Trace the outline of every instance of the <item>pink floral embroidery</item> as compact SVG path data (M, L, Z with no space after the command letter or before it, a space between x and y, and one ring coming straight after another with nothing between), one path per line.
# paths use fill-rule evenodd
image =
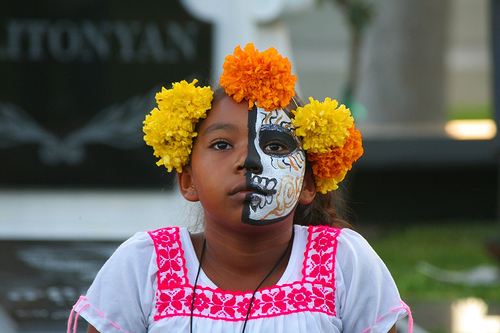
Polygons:
M197 293L195 299L194 310L199 313L201 313L208 309L209 309L210 300L205 294L201 293Z
M210 314L220 318L221 317L230 318L234 317L236 312L235 309L236 299L234 295L227 293L215 293L212 300L213 304L210 309Z
M301 288L292 290L292 291L289 296L291 300L295 305L298 309L306 309L311 299L312 294L307 288L303 287Z
M179 238L179 228L175 227L171 227L149 232L150 237L153 239L157 255L157 264L159 269L158 276L158 286L160 290L168 287L175 287L187 284L187 274L183 252Z
M170 292L165 292L160 294L159 297L160 301L165 304L170 304L170 306L174 309L178 311L183 309L184 306L189 305L191 304L192 296L193 295L187 294L186 296L186 293L184 289L175 289Z
M250 299L252 298L245 298L237 304L239 314L246 317L248 309L250 305ZM253 303L252 301L252 306L251 313L255 313L257 310L261 309L262 301L259 299L254 299Z
M323 311L322 312L328 313L331 311L335 312L334 311L335 307L335 289L332 289L328 291L325 291L318 288L319 289L313 289L313 297L314 307L318 309L322 309Z
M186 307L190 309L192 300L192 291L188 288L175 288L173 289L168 289L162 290L157 293L157 298L156 307L158 312L157 317L165 316L170 313L174 313L183 312Z
M249 318L258 318L271 317L306 311L324 313L335 316L335 295L334 278L335 258L337 238L341 230L324 226L309 226L309 237L303 265L303 279L291 284L271 287L256 292ZM157 313L155 319L182 315L189 316L191 312L193 286L189 285L185 265L184 254L181 245L178 227L160 229L149 233L154 242L157 254L158 272L158 288L156 300ZM238 321L245 320L252 293L231 292L197 286L193 312L194 316L231 321Z
M309 241L307 246L305 264L303 270L304 279L311 282L315 282L330 285L334 284L334 278L335 258L337 243L337 238L340 233L340 229L336 229L325 226L309 226Z
M287 307L287 301L285 291L281 289L279 289L274 292L266 293L262 295L262 311L266 313L273 314L277 314L286 311Z

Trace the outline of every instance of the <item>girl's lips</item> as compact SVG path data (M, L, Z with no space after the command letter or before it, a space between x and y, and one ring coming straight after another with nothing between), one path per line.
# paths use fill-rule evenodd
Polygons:
M241 184L243 185L239 185L229 192L230 197L236 198L239 201L244 201L246 197L249 193L252 193L252 191L248 190L245 184Z
M238 202L242 203L246 202L253 193L256 193L253 191L249 190L245 187L241 187L243 188L238 188L231 192L230 193L230 197Z
M244 194L244 195L251 194L258 194L266 196L273 194L273 193L262 188L255 184L251 184L247 185L247 184L237 186L233 191L230 192L231 195Z

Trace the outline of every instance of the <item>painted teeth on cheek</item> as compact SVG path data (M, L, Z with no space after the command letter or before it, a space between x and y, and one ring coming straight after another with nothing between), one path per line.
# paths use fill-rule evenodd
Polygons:
M274 194L276 193L277 179L270 179L263 177L257 176L253 176L251 181L254 186L259 188L262 193L257 193L251 196L250 207L254 212L258 209L262 209L266 206L272 203L274 199Z
M261 208L263 207L260 207L261 199L259 196L252 196L251 200L251 204L250 205L251 209L255 212L259 206L260 209Z
M274 194L276 193L277 180L275 179L267 179L266 186L267 190L268 188L269 193L270 194L266 195L265 200L266 200L265 205L271 204L272 203L274 198Z
M275 179L270 179L262 177L256 176L255 175L252 179L252 183L253 183L258 186L258 187L264 191L269 193L269 195L273 194L275 193L275 189L277 185L277 180Z
M270 191L275 192L275 189L277 185L277 180L275 179L267 179L266 188L268 188Z

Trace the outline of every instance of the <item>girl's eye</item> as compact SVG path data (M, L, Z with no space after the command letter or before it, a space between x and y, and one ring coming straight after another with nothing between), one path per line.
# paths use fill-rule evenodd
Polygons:
M293 135L288 132L283 130L281 128L277 130L269 130L265 129L260 131L259 136L259 144L262 150L265 154L274 155L278 155L278 156L290 154L298 148L298 143Z
M216 150L223 150L230 149L231 147L231 146L228 142L224 141L217 141L213 143L212 143L210 147Z
M276 155L286 154L290 153L290 149L285 144L278 142L271 142L269 143L263 147L263 151L268 154L278 154Z

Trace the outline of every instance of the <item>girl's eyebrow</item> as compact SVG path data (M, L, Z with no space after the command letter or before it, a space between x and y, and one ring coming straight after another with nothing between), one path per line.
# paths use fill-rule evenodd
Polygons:
M200 134L204 136L209 134L212 132L221 130L230 131L237 131L237 126L227 123L214 123L206 128L206 129Z

